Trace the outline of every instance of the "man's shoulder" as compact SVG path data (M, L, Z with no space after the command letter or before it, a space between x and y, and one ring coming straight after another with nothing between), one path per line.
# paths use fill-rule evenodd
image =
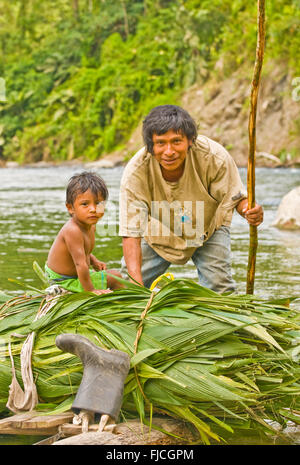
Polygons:
M230 155L226 149L221 144L214 140L204 135L198 134L197 138L195 142L192 147L192 154L196 161L202 163L206 162L208 164L221 165L227 160Z
M196 153L199 152L203 155L210 157L214 156L219 157L224 159L225 158L229 156L230 156L227 150L218 142L204 135L198 134L196 141L192 148L194 148Z

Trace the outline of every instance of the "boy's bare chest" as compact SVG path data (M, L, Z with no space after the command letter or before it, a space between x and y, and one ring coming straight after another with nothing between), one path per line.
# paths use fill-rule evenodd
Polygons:
M94 231L91 231L87 233L84 233L83 237L84 239L84 247L86 254L90 254L92 251L94 247L95 241L95 235Z

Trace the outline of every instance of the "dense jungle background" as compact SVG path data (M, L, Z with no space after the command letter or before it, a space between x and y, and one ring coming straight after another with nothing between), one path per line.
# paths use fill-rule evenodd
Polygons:
M139 125L143 118L153 106L166 103L180 104L190 111L199 124L200 131L224 144L239 164L244 166L247 154L247 122L250 87L256 47L256 3L240 0L44 0L0 0L0 75L5 86L0 103L0 162L15 161L22 163L80 160L92 161L111 153L121 153L127 160L141 144ZM299 159L300 100L300 0L268 0L266 4L267 28L266 50L259 107L258 151L266 161L280 164Z

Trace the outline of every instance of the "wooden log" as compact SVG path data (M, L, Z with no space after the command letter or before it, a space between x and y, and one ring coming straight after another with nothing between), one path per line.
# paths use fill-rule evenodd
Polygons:
M40 412L30 411L8 417L0 420L0 434L10 434L33 435L52 435L57 433L59 426L67 422L72 421L74 414L73 412L66 412L56 415L41 415Z
M69 413L64 413L56 415L42 416L35 416L27 420L23 423L23 429L33 428L40 429L49 428L61 425L66 422L71 421L73 420L74 414L73 412Z
M173 431L179 433L183 438L182 440L167 435L158 431L144 431L143 436L141 433L137 434L134 430L128 430L118 434L113 434L105 431L100 433L96 431L92 428L88 433L84 433L69 437L65 439L61 439L51 443L53 445L106 445L110 446L117 445L186 445L197 442L199 438L196 434L192 434L186 426L178 423ZM300 444L300 425L292 427L287 427L282 432L279 427L278 434L263 436L258 435L254 437L250 434L245 433L241 436L237 436L233 435L229 443L231 445L255 445L278 444L291 444ZM92 426L97 428L97 425ZM170 429L170 422L168 426Z
M137 420L133 420L115 425L114 433L104 431L100 433L95 430L99 425L90 425L89 432L78 434L54 442L53 445L161 445L179 445L191 443L199 438L196 432L191 426L179 421L169 418L154 418L152 428L150 429ZM78 427L74 428L75 425L61 425L60 432L65 435L69 435L78 432ZM171 433L173 437L153 428L154 425Z
M4 430L0 430L0 434L11 435L42 436L50 436L50 437L56 434L57 434L58 428L58 427L36 428L29 428L25 429L19 428L10 427Z
M36 412L30 411L32 412L25 412L21 414L18 414L4 418L0 420L0 433L2 429L3 429L14 426L16 428L20 428L23 422L31 418L36 415Z

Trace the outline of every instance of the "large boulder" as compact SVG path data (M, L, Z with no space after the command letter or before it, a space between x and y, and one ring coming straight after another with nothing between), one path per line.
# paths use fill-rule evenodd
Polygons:
M274 222L271 224L274 226L281 229L293 230L300 229L300 185L289 192L289 193L284 196L278 208Z

